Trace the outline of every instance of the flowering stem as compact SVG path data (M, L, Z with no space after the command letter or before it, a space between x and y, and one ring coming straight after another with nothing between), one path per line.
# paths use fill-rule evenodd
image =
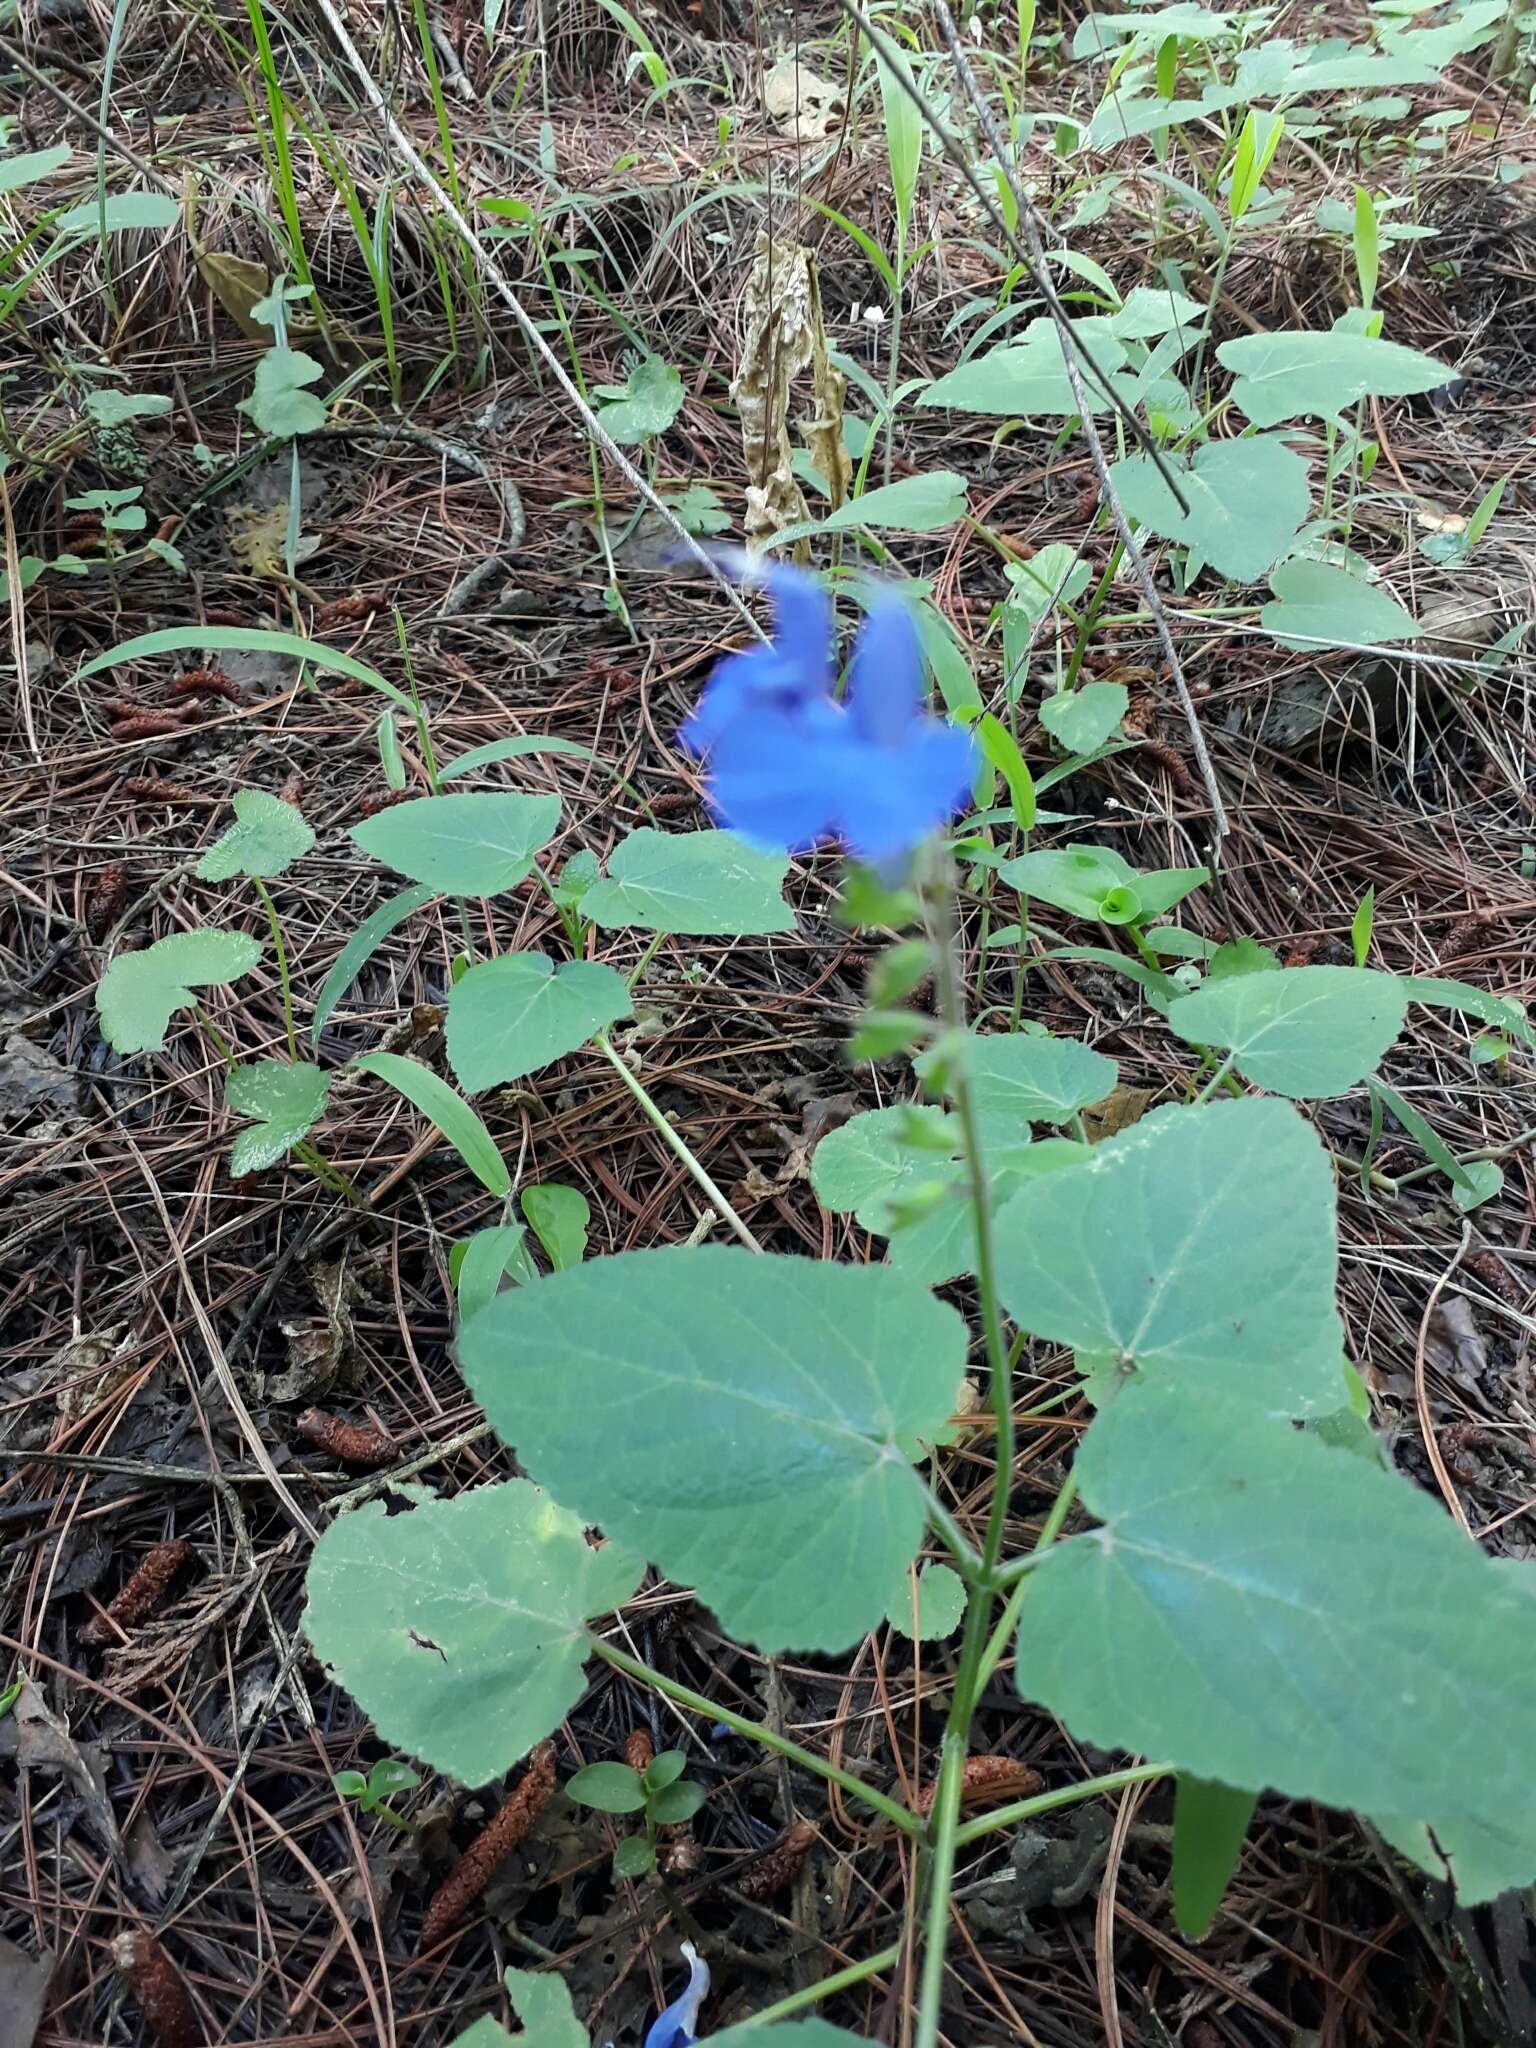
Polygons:
M1005 1532L1015 1447L1011 1364L998 1301L989 1191L973 1094L964 1056L956 1060L949 1085L963 1139L976 1239L975 1265L996 1432L996 1475L978 1572L972 1582L928 1834L924 1939L915 2048L938 2048L946 1948L955 1859L960 1842L960 1798L971 1724L982 1685L996 1581ZM930 927L935 946L937 986L945 1024L951 1033L964 1033L965 1023L952 885L947 879L930 897Z
M606 1057L669 1148L692 1176L722 1219L749 1250L760 1253L763 1248L701 1163L610 1043L606 1034L600 1033L592 1040L598 1050Z
M660 1673L596 1635L591 1640L591 1649L610 1666L713 1722L717 1722L800 1765L869 1806L904 1833L921 1834L923 1826L921 1819L896 1801L767 1726L731 1710Z

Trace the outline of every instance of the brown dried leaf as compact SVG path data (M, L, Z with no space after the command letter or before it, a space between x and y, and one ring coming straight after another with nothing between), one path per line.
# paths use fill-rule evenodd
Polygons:
M80 1420L109 1399L137 1369L131 1358L123 1356L133 1350L132 1340L125 1337L122 1325L97 1333L83 1333L67 1342L52 1358L47 1372L55 1387L55 1403L61 1419L71 1423Z
M797 50L791 50L765 74L762 91L763 109L780 133L804 140L823 140L830 131L840 129L846 116L846 100L843 88L822 78L805 63Z
M4 2048L32 2048L41 2020L56 1962L54 1956L46 1950L35 1958L7 1939L0 1937L0 2041Z
M96 1836L116 1860L121 1856L121 1843L115 1816L106 1792L106 1764L97 1744L77 1745L64 1722L50 1710L34 1681L26 1678L9 1715L0 1724L0 1754L9 1753L23 1769L60 1772L71 1785Z
M1153 1101L1156 1091L1123 1084L1118 1086L1101 1101L1083 1109L1083 1119L1089 1143L1095 1144L1126 1130L1139 1121Z
M1462 1384L1479 1389L1489 1367L1486 1343L1476 1323L1470 1302L1463 1295L1446 1295L1438 1300L1430 1318L1428 1334L1429 1354L1438 1368Z
M201 250L196 257L198 272L218 302L230 316L246 339L261 342L271 341L271 330L253 317L253 309L270 291L270 280L264 265L223 251Z
M355 1334L350 1308L362 1292L353 1268L344 1259L332 1264L317 1263L309 1269L309 1277L323 1310L321 1316L283 1322L280 1327L288 1342L288 1369L267 1378L266 1397L273 1402L290 1402L327 1392L335 1383L350 1386L356 1383Z
M844 502L853 473L841 432L846 382L829 361L815 255L804 247L785 248L763 234L743 296L744 340L732 395L739 409L747 480L745 528L749 544L761 544L780 531L807 518L808 507L793 469L793 451L788 432L791 387L797 375L810 371L815 411L798 423L814 463L826 479L834 508Z

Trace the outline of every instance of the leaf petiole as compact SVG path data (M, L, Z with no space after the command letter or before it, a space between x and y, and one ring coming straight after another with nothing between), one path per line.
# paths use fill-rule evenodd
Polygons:
M874 1809L905 1834L922 1835L925 1826L923 1820L894 1800L765 1725L728 1709L657 1671L598 1636L591 1637L591 1650L615 1669L714 1722L718 1722L795 1762Z

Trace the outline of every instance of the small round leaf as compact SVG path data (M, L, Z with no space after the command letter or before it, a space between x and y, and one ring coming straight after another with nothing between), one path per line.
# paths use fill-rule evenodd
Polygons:
M640 1811L646 1804L645 1792L639 1774L627 1764L616 1762L597 1762L579 1771L567 1782L565 1789L568 1796L579 1803L608 1813L626 1813Z

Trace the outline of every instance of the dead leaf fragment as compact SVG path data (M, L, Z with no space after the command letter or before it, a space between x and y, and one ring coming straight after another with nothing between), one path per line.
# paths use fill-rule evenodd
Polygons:
M744 340L732 394L740 416L747 479L745 529L749 544L758 545L809 515L795 472L788 423L793 379L809 370L815 409L797 423L813 462L826 481L833 509L843 504L851 481L851 463L842 436L846 381L829 360L815 255L803 247L781 245L763 234L743 295Z
M228 546L235 560L254 574L268 580L285 581L287 574L286 540L289 515L288 499L269 505L238 503L227 508L225 516ZM319 535L299 533L292 558L296 566L311 559L323 545Z
M355 1382L355 1336L350 1307L362 1292L352 1267L344 1259L331 1264L317 1264L309 1269L309 1277L321 1305L321 1315L282 1323L280 1327L288 1342L288 1369L268 1378L265 1391L267 1399L280 1403L310 1398L338 1384L351 1385Z
M106 1764L98 1744L76 1744L63 1720L50 1710L35 1682L25 1678L10 1713L0 1725L0 1754L10 1754L22 1769L61 1773L69 1783L95 1836L117 1862L121 1857L121 1842L114 1813L106 1792Z
M59 1415L65 1422L77 1422L107 1401L138 1369L133 1356L137 1348L120 1325L99 1333L83 1333L69 1340L51 1359L48 1370Z
M20 1032L10 1033L0 1054L0 1119L21 1119L45 1109L70 1112L79 1108L79 1080L72 1072Z
M1101 1101L1085 1108L1082 1115L1089 1144L1096 1144L1129 1128L1139 1121L1153 1101L1155 1091L1121 1084Z
M762 95L764 111L780 133L804 140L823 140L830 130L841 129L846 115L846 100L843 87L823 79L803 61L797 50L791 50L770 69L764 79Z
M267 342L271 340L271 329L255 319L253 309L271 291L267 269L261 264L224 251L200 250L196 259L199 274L218 302L234 321L243 336L253 341Z
M175 1860L164 1844L149 1812L142 1809L125 1836L126 1869L132 1881L147 1905L158 1906L168 1896L176 1870Z
M1489 1364L1485 1340L1477 1325L1468 1299L1461 1295L1447 1295L1438 1300L1430 1317L1428 1333L1428 1352L1438 1369L1465 1386L1480 1391Z
M32 2048L40 2024L55 1963L53 1955L46 1951L34 1957L7 1939L0 1937L0 2048Z

